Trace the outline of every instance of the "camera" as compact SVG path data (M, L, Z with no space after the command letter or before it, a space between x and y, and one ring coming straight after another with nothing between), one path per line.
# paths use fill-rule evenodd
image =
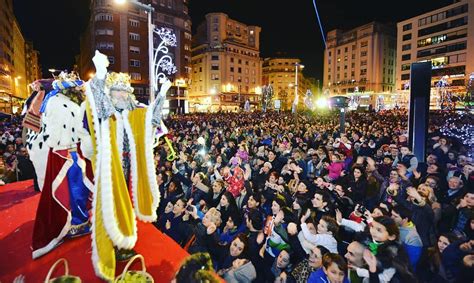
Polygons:
M193 212L194 208L194 206L192 205L188 205L186 208L187 211L192 212Z
M365 206L360 205L357 210L361 215L364 215L367 210L367 208L363 207Z

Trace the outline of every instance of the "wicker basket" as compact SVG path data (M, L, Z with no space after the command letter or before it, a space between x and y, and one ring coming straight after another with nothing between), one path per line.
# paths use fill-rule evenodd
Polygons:
M80 278L76 276L70 275L69 276L69 271L67 259L62 258L58 260L51 266L51 267L44 282L47 283L80 283L82 282ZM65 274L59 277L54 278L50 278L53 272L59 263L63 263L65 268Z
M122 274L117 277L114 282L117 283L154 283L154 280L152 276L147 272L146 273L146 268L143 256L139 254L137 254L129 260L122 273ZM142 267L142 270L128 270L131 265L136 259L140 259Z

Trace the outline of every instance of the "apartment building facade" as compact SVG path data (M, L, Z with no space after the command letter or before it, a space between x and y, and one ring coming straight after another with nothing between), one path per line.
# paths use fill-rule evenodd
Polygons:
M26 68L26 45L25 40L20 29L18 22L14 18L13 25L13 67L14 71L13 78L13 90L14 96L18 98L25 99L30 95L29 90L27 85L33 81L27 81Z
M443 78L448 84L449 91L456 95L463 95L466 90L467 81L470 74L474 72L474 0L457 0L452 4L397 23L398 34L397 39L397 69L396 86L398 91L409 91L410 69L412 63L430 61L432 65L432 90L431 95L433 107L439 97L437 85Z
M81 50L76 60L82 77L87 79L93 75L95 71L92 60L96 49L108 56L110 64L109 71L129 73L136 98L142 102L148 102L149 94L149 67L148 44L148 17L146 12L133 4L119 6L112 0L92 0L90 6L91 15L88 27L81 37ZM191 25L187 11L187 1L180 1L176 0L170 1L153 0L149 2L155 10L152 15L153 24L157 27L164 27L172 29L177 37L177 47L170 47L169 50L178 70L177 74L169 77L172 82L176 76L185 76L191 70L186 60L190 62ZM154 36L154 47L159 44L160 39ZM189 51L184 52L186 41Z
M361 26L357 27L348 31L343 31L338 29L328 32L327 37L327 47L325 51L323 75L323 90L329 90L330 95L342 95L361 94L369 100L365 103L374 105L376 100L379 95L388 94L395 91L396 38L396 30L395 26L384 24L377 22L372 22Z
M300 98L299 103L303 104L303 98L307 90L313 88L312 84L303 76L303 66L300 59L296 58L265 58L263 62L262 71L262 79L263 85L272 84L274 91L273 100L280 100L282 110L289 110L294 101L296 89L294 84L298 83L298 93ZM296 81L296 74L298 75L298 79ZM299 68L297 73L296 68Z
M189 92L190 111L207 111L230 110L234 111L243 106L247 99L254 108L258 106L261 93L262 81L262 64L260 56L260 37L261 27L248 25L229 18L225 13L210 13L206 15L206 19L197 29L197 33L193 39L191 84Z
M13 78L14 74L13 39L13 24L14 18L13 11L12 0L0 0L0 22L0 98L0 111L5 112L11 112L11 105L9 101L14 93L14 89Z
M38 76L29 76L33 70L37 75L39 70L38 63L38 52L34 50L32 45L28 45L25 40L18 22L13 13L13 5L12 0L0 0L0 93L0 112L13 113L21 110L20 108L23 101L29 96L30 92L28 85L36 79L38 79ZM31 70L27 62L31 61L32 56L36 67Z
M30 41L26 41L25 44L25 49L26 57L25 61L26 67L26 75L28 84L42 78L41 66L39 62L39 53L38 51L34 49L33 43Z

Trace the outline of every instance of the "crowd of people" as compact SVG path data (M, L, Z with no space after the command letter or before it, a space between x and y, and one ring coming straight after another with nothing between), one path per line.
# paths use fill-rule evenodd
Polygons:
M228 282L472 282L474 257L474 204L472 147L454 137L444 136L440 130L445 124L446 114L432 113L428 134L426 163L416 158L407 143L407 110L392 110L376 112L350 112L346 118L345 133L340 134L338 114L313 115L270 112L266 113L228 113L175 115L166 121L173 149L167 144L157 148L155 159L161 196L156 227L172 238L191 254L209 253L214 271ZM197 272L186 279L200 277Z
M161 196L156 227L169 236L190 253L211 261L205 264L228 282L472 282L474 257L474 167L471 143L443 134L446 121L452 118L455 129L473 123L470 115L455 120L456 112L431 112L428 134L426 162L419 161L407 144L407 111L401 109L387 111L351 112L346 116L345 133L339 133L339 117L335 114L314 115L271 112L196 114L171 116L165 122L169 130L167 137L173 143L164 143L155 150L156 171ZM6 183L34 178L34 170L23 142L20 116L14 116L0 125L0 150L3 155L4 169L2 181ZM186 281L198 279L200 272L180 276Z
M22 137L22 118L18 115L13 115L11 118L7 118L0 122L0 153L2 154L3 172L3 177L0 178L0 185L17 181L32 179L35 177L35 173L33 165L29 157L28 151L24 144Z

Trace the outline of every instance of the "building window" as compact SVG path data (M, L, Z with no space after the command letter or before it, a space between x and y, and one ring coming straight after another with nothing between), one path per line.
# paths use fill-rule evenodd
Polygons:
M96 46L98 48L96 49L100 49L113 50L114 48L114 43L112 42L98 42Z
M130 53L139 54L140 54L140 47L132 46L130 46L129 49Z
M192 39L192 37L191 33L186 32L184 33L185 35L185 39L190 40Z
M134 88L134 92L139 95L143 95L144 93L144 92L143 88L139 87L135 87L137 88Z
M409 80L410 78L410 74L409 73L407 74L402 74L401 76L401 80Z
M412 38L412 34L410 33L408 34L404 34L402 38L404 40L402 41L410 40Z
M411 48L411 44L404 44L403 46L402 44L402 50L404 51L412 49Z
M132 72L130 74L131 79L134 80L142 80L141 74L140 73L136 73Z
M115 59L114 56L108 56L107 59L108 57L109 64L113 65L115 63Z
M465 16L464 17L441 23L433 26L427 27L418 31L418 37L421 37L430 34L443 31L445 30L454 28L462 26L468 24L468 18L469 17Z
M217 74L211 74L211 80L219 80L219 75Z
M100 13L95 16L95 21L113 21L113 16L112 14L104 13Z
M361 51L361 55L359 56L363 57L367 56L367 51Z
M232 56L230 59L231 64L232 63L234 62L234 58Z
M130 40L134 40L139 41L140 39L140 35L136 33L129 33L129 38Z
M130 60L130 66L135 67L140 67L140 62L139 60L131 59Z
M367 65L367 60L362 60L364 61L361 61L360 65L363 66Z
M129 18L129 22L130 26L134 27L138 27L140 26L140 22L138 20L130 19Z
M238 67L238 73L242 73L242 68L240 67Z
M411 54L403 54L402 57L402 61L406 61L411 59Z
M190 51L190 46L187 44L184 45L184 50L189 51Z
M219 70L219 65L215 64L212 64L211 66L211 70Z
M97 29L95 34L98 35L112 35L113 37L114 31L112 29Z
M230 67L230 72L234 72L234 67Z
M367 73L367 69L361 69L360 71L360 75L366 75Z
M403 27L403 31L407 31L412 29L412 25L410 22L409 24L405 24Z
M219 60L219 55L212 55L211 57L211 61L212 60L214 61Z
M365 47L368 46L368 41L363 41L365 42L361 42L361 47Z

